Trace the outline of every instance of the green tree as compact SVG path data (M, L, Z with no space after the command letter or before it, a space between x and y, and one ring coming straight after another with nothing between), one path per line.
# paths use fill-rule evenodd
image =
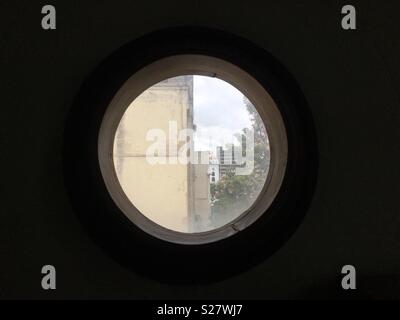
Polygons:
M269 165L269 146L267 133L263 122L260 116L250 101L244 97L244 101L252 123L252 128L244 128L242 131L242 136L254 132L254 168L250 175L235 175L233 171L224 176L216 183L211 185L210 190L212 198L212 208L214 220L224 219L223 216L228 215L234 218L250 207L254 202L262 189L268 173Z

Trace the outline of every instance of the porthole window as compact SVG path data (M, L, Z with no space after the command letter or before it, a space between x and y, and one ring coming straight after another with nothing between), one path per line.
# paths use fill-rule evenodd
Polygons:
M286 132L280 112L267 90L263 88L248 74L239 68L220 59L202 55L178 55L159 60L131 77L120 90L107 109L99 135L99 157L103 175L109 192L126 216L143 230L160 239L179 243L196 244L217 241L240 231L255 221L268 209L280 187L284 175L287 158L287 143ZM145 78L151 85L141 92ZM208 176L214 171L214 181Z
M64 158L65 183L77 216L87 232L103 252L131 270L161 281L172 283L197 283L221 280L243 271L263 261L284 245L299 226L311 201L317 174L317 146L312 117L299 86L284 66L264 50L246 40L221 31L187 27L159 31L135 40L122 47L100 64L83 84L74 102L66 123Z
M226 82L215 77L192 75L186 75L167 79L156 84L147 89L132 102L126 110L119 124L114 138L113 157L114 165L118 180L124 192L134 207L152 221L168 229L180 232L191 233L210 231L231 223L255 203L265 184L269 168L270 156L268 136L263 121L250 100L234 87Z

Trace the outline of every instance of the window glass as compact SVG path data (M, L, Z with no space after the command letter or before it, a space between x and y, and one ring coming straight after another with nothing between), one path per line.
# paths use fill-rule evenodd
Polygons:
M144 216L165 228L181 232L190 233L209 231L230 223L251 207L257 199L265 184L270 164L270 152L267 131L260 116L250 101L238 90L228 83L217 78L194 75L186 75L168 79L154 85L145 91L131 103L122 117L115 135L113 153L114 167L120 184L128 199Z

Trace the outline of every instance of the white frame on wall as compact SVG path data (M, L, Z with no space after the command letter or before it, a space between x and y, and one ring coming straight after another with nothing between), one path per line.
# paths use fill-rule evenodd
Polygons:
M162 240L180 244L202 244L214 242L228 237L242 230L256 221L270 207L280 188L285 174L288 154L288 146L286 130L281 114L276 104L270 95L259 82L246 72L238 67L224 60L204 55L189 55L185 54L166 57L148 65L131 76L122 86L111 101L103 118L98 137L98 156L101 172L107 189L116 204L129 220L141 229L151 235ZM252 206L238 217L229 223L216 229L197 233L184 233L168 229L156 223L148 218L137 209L128 198L120 185L115 169L113 157L113 150L115 134L123 114L133 101L144 91L155 84L166 79L183 75L199 75L216 77L229 83L242 92L252 103L262 118L268 134L270 149L270 165L266 181L260 194Z

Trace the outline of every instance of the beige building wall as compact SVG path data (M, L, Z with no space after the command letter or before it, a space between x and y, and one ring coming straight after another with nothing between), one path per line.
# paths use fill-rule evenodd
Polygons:
M176 132L170 136L170 122L175 122L177 132L182 129L193 128L193 76L182 76L164 81L148 89L133 102L126 111L117 130L114 146L114 162L117 175L123 189L130 200L139 211L153 221L169 229L184 232L192 232L201 231L203 222L207 220L210 213L208 167L207 165L188 165L179 163L177 151L186 142L180 142L175 150L170 150L169 144L175 144ZM152 158L146 157L146 151L156 141L147 141L146 136L151 129L160 130L166 134L167 147ZM163 161L165 164L152 164L148 161Z
M188 166L178 163L176 153L169 154L167 145L166 154L158 154L157 159L150 160L164 160L169 164L150 164L146 156L146 150L155 141L146 141L146 135L150 129L160 129L168 135L169 131L169 121L176 121L178 131L192 126L190 117L192 104L192 78L186 77L174 78L181 81L174 81L168 80L150 88L137 98L126 111L117 131L114 148L114 161L118 178L127 196L139 211L152 220L164 227L183 232L188 232Z
M193 183L191 187L193 194L194 192L192 213L191 229L193 232L197 232L204 231L205 228L208 228L211 222L210 215L210 185L208 173L210 167L206 164L196 164L191 166L193 177ZM205 153L208 155L208 152Z

